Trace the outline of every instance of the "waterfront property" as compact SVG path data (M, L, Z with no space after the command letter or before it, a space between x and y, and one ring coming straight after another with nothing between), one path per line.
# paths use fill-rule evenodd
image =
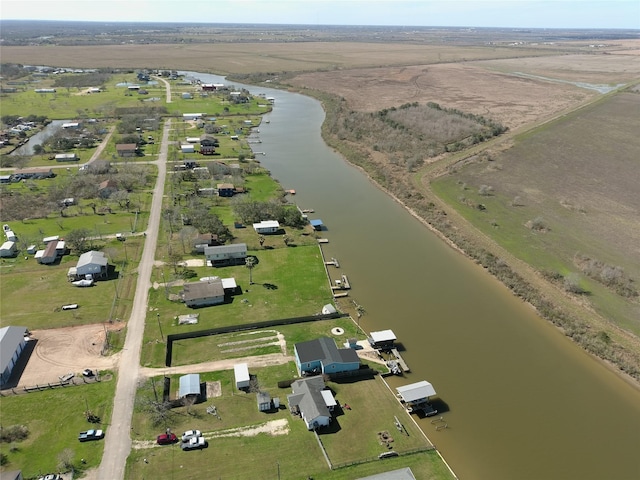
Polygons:
M396 388L397 394L400 400L405 406L408 412L413 413L411 412L423 411L426 416L434 415L438 412L428 403L430 397L436 395L435 389L433 387L430 382L424 381L414 383Z
M293 414L298 415L302 418L309 430L313 430L330 424L332 417L331 413L337 403L331 391L325 388L325 384L321 375L294 381L292 385L292 392L287 398L290 410Z
M322 337L310 341L298 343L294 345L294 353L298 370L301 375L328 374L333 374L358 370L360 367L360 361L356 351L350 348L346 348L338 349L333 339L328 337Z
M394 348L396 339L397 339L393 331L391 330L385 330L381 331L370 332L368 339L369 343L373 348L383 350L389 350Z

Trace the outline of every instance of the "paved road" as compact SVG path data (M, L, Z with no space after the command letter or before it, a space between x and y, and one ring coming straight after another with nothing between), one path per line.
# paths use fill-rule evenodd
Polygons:
M158 174L152 201L145 244L138 270L138 278L131 316L127 325L127 334L120 362L111 424L106 429L104 452L97 476L98 480L119 480L124 478L125 465L131 449L131 423L139 373L140 354L148 302L148 293L151 286L151 275L154 261L161 215L163 194L166 174L166 163L168 155L170 120L166 120L164 125L159 155L157 162Z

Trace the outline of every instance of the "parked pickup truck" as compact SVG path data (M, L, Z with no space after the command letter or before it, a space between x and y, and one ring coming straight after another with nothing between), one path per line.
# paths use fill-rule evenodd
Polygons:
M186 441L181 444L182 450L192 450L206 448L207 446L207 442L204 437L193 437Z
M79 434L78 439L81 443L82 442L97 440L104 438L104 434L103 430L97 430L91 429L93 430L84 431Z

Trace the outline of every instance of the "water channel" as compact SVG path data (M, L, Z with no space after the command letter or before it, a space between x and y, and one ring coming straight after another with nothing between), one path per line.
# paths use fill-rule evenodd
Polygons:
M629 385L558 332L477 265L451 249L358 171L325 145L319 134L324 115L319 102L300 95L235 83L255 94L263 93L276 99L273 112L266 115L258 133L262 143L256 147L267 155L258 157L285 189L296 189L295 202L302 208L316 209L311 218L321 218L328 229L323 235L331 241L322 248L327 256L339 259L341 273L347 273L352 286L351 296L367 310L359 322L366 332L391 328L406 351L402 354L412 370L405 378L391 377L392 387L427 379L435 386L449 428L437 431L429 418L417 421L461 479L532 480L604 479L629 480L640 478L640 391ZM192 74L204 82L227 83L221 76Z

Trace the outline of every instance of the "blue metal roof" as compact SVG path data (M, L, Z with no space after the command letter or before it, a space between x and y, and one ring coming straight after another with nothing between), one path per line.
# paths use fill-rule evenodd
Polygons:
M319 226L323 225L323 223L321 219L313 219L315 220L310 220L310 224L315 227L315 226Z

